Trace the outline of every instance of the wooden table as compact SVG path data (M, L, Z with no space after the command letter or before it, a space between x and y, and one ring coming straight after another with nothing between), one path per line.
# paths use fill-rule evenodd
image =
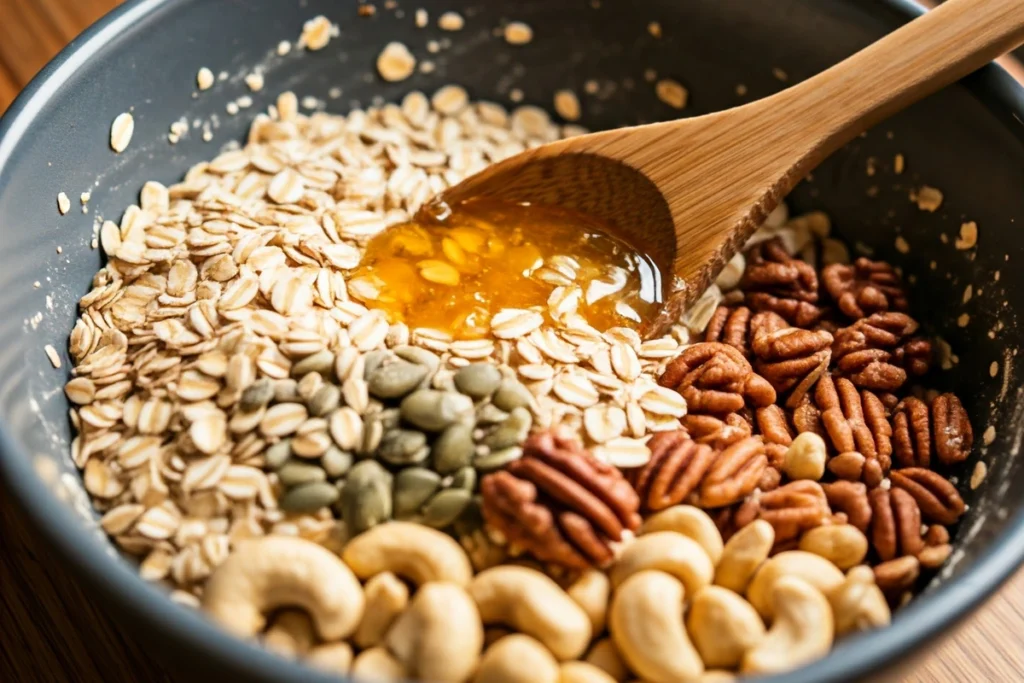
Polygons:
M159 683L173 679L145 654L136 640L108 615L102 604L85 594L74 578L23 524L9 501L0 496L0 645L0 681L23 683L91 682L116 683ZM956 633L944 641L903 683L958 682L1008 683L1024 680L1024 646L1020 635L1024 630L1024 569L1009 584ZM83 28L116 4L118 0L0 0L0 113L41 66Z

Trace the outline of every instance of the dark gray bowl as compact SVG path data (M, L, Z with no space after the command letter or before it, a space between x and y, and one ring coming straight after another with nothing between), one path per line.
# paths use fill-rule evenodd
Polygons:
M132 566L118 557L99 531L67 454L70 436L63 386L69 361L64 351L79 299L101 261L90 245L95 216L118 217L148 178L173 183L192 164L215 155L222 143L243 138L250 117L284 88L321 98L335 112L455 81L468 87L472 96L508 103L509 88L522 88L528 102L547 106L556 88L581 86L589 78L615 81L617 88L607 99L584 98L585 124L593 128L670 118L674 112L658 101L643 76L648 67L683 81L692 94L688 115L717 110L782 88L771 68L784 68L792 82L810 76L890 31L921 10L908 0L774 0L651 0L647 2L550 0L403 3L405 17L379 6L374 18L357 17L355 0L131 0L86 32L44 69L0 123L0 473L30 523L155 652L205 678L228 676L233 680L328 680L229 636L138 579ZM976 493L963 488L971 508L957 533L957 551L946 569L887 629L847 640L825 659L783 678L795 682L845 681L880 672L930 644L997 588L1024 558L1024 473L1020 466L1021 372L1015 358L1024 293L1024 240L1015 221L1024 220L1024 94L1001 69L989 67L893 119L835 156L790 198L797 212L822 207L832 215L837 233L899 263L914 280L912 296L918 316L951 343L961 362L936 380L964 398L979 436L992 424L997 436L956 473L964 483L978 458L989 464L989 478ZM387 40L400 38L424 59L427 39L452 38L454 46L436 56L437 72L386 85L371 75L376 55ZM341 36L320 52L275 56L277 41L297 38L303 21L321 12L341 25ZM197 130L175 147L167 143L168 124L182 116L207 119L216 112L219 122L213 143L202 143ZM248 92L238 76L257 63L266 67L267 89L254 95L255 106L236 116L225 115L225 102ZM461 34L414 28L411 12L422 5L436 18L443 10L460 9L468 19ZM129 150L115 157L107 143L112 118L131 108L137 127ZM536 30L533 44L516 49L490 37L503 19L528 21ZM926 183L944 190L946 202L934 215L921 212L908 199L908 189ZM977 252L957 251L951 244L963 219L976 220L982 232ZM231 78L193 99L195 74L201 66L230 72ZM76 201L72 213L58 217L54 198L64 190ZM55 371L42 350L46 343L58 348L65 367ZM890 163L897 152L906 155L908 172L894 176ZM645 29L652 19L660 20L666 36L656 41ZM89 215L78 212L77 195L92 190ZM897 231L913 246L906 256L894 252ZM882 170L871 178L864 171L871 156ZM965 285L974 284L975 296L961 306ZM740 82L749 88L745 99L734 91ZM344 89L340 99L328 96L336 85ZM964 327L955 322L962 312L971 316Z

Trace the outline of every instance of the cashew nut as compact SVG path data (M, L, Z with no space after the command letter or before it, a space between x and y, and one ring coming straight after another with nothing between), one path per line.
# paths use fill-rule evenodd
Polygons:
M607 673L615 680L621 683L629 677L630 673L611 638L605 637L594 643L584 660Z
M606 573L596 570L588 570L567 588L567 593L584 611L590 619L593 634L604 632L606 620L607 608L611 590L610 583Z
M242 542L213 573L206 582L202 606L212 619L236 635L250 637L260 632L265 624L265 614L282 607L300 607L308 613L320 638L326 641L340 640L351 634L362 617L364 606L364 596L361 586L347 565L332 553L316 543L297 537L272 535Z
M590 619L585 611L548 576L535 570L517 566L498 566L484 571L477 575L469 586L469 593L475 600L484 624L503 623L540 641L559 661L577 659L589 644L592 632Z
M836 637L852 632L889 625L891 618L890 608L880 588L876 585L873 571L868 566L858 566L849 570L843 583L827 595L833 611Z
M818 555L832 562L841 570L846 570L859 564L867 554L868 548L868 541L865 535L855 526L848 524L818 526L807 531L800 540L799 549Z
M452 583L432 582L423 585L418 589L409 606L397 619L386 635L385 641L389 650L403 666L407 674L422 680L437 681L441 683L460 683L469 679L478 662L483 643L483 628L477 608L464 588Z
M707 586L693 597L687 618L688 631L705 665L730 669L738 666L745 652L757 645L765 636L765 626L759 614L743 597L728 589L716 586Z
M315 640L312 623L308 615L301 610L289 609L279 611L264 633L262 638L264 646L282 656L290 658L308 653Z
M365 681L372 681L376 683L403 683L407 675L403 665L382 647L373 647L362 652L354 659L349 673L354 680Z
M560 668L560 676L557 683L616 683L615 679L601 669L591 664L580 661L564 662Z
M308 654L306 660L309 664L319 669L341 674L347 674L352 665L353 653L351 646L345 642L325 644L313 648Z
M360 648L365 649L380 643L394 620L407 607L409 600L409 588L391 572L385 572L372 577L364 587L366 601L363 618L356 630L353 639Z
M645 570L632 575L616 588L609 614L609 630L620 653L632 671L651 683L674 683L695 678L703 672L703 662L691 642L683 625L684 585L672 575L656 570Z
M748 584L760 565L768 558L775 539L774 529L768 521L758 519L743 527L725 543L721 559L717 565L714 582L715 584L742 594L746 591Z
M736 680L736 675L730 671L718 670L706 670L694 683L731 683Z
M775 585L782 577L795 577L803 580L824 594L828 594L842 584L844 577L843 573L831 562L817 555L803 551L783 551L766 562L758 569L747 589L747 598L757 611L767 620L771 621L775 602L772 597Z
M467 555L460 545L447 534L429 527L409 522L391 522L376 526L351 540L343 551L342 558L362 580L385 571L391 571L420 585L429 581L445 581L464 586L468 585L472 576L472 569Z
M673 531L659 531L640 536L626 548L611 570L610 577L613 586L618 586L631 575L643 570L653 569L665 572L679 579L689 595L695 594L699 589L711 583L715 571L710 559L700 544L688 537Z
M817 481L821 479L825 471L827 452L826 445L822 437L813 432L803 432L794 439L785 453L782 470L790 479L797 480L803 479Z
M486 650L498 640L513 633L513 631L507 628L500 626L489 626L484 629L484 640L483 647Z
M789 670L826 654L832 646L834 628L831 608L828 601L819 589L797 576L786 575L774 582L772 592L772 606L775 617L769 630L759 645L747 652L742 661L741 671L745 673L769 673Z
M723 550L723 542L721 534L711 517L704 511L699 508L688 505L678 505L666 509L648 518L643 524L638 535L648 534L659 531L674 531L690 538L697 542L705 551L713 564L717 565L721 558Z
M559 670L558 663L549 651L535 639L523 634L512 634L499 640L484 653L474 679L475 683L559 683Z

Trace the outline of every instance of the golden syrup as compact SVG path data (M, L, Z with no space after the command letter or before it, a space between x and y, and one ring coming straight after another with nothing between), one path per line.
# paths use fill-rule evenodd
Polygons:
M392 322L405 322L410 328L427 327L449 332L456 340L488 336L492 316L504 309L533 309L549 319L575 313L600 332L615 326L637 327L660 308L662 289L660 274L651 259L612 235L612 227L593 217L569 209L476 198L451 207L441 202L425 206L412 221L391 226L370 240L360 265L349 275L349 294L370 307L385 311ZM554 303L567 295L579 304L555 308Z

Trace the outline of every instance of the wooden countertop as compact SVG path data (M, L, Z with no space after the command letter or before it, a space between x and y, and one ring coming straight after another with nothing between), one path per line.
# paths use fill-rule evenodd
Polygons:
M113 620L100 602L84 592L73 576L26 527L9 501L0 495L0 536L3 540L0 567L0 680L20 683L43 682L163 683L174 679L145 653L127 629ZM1024 569L952 636L945 639L903 683L1007 683L1024 680L1024 650L1020 635L1024 630ZM0 0L0 113L42 65L81 30L116 4L117 0Z

